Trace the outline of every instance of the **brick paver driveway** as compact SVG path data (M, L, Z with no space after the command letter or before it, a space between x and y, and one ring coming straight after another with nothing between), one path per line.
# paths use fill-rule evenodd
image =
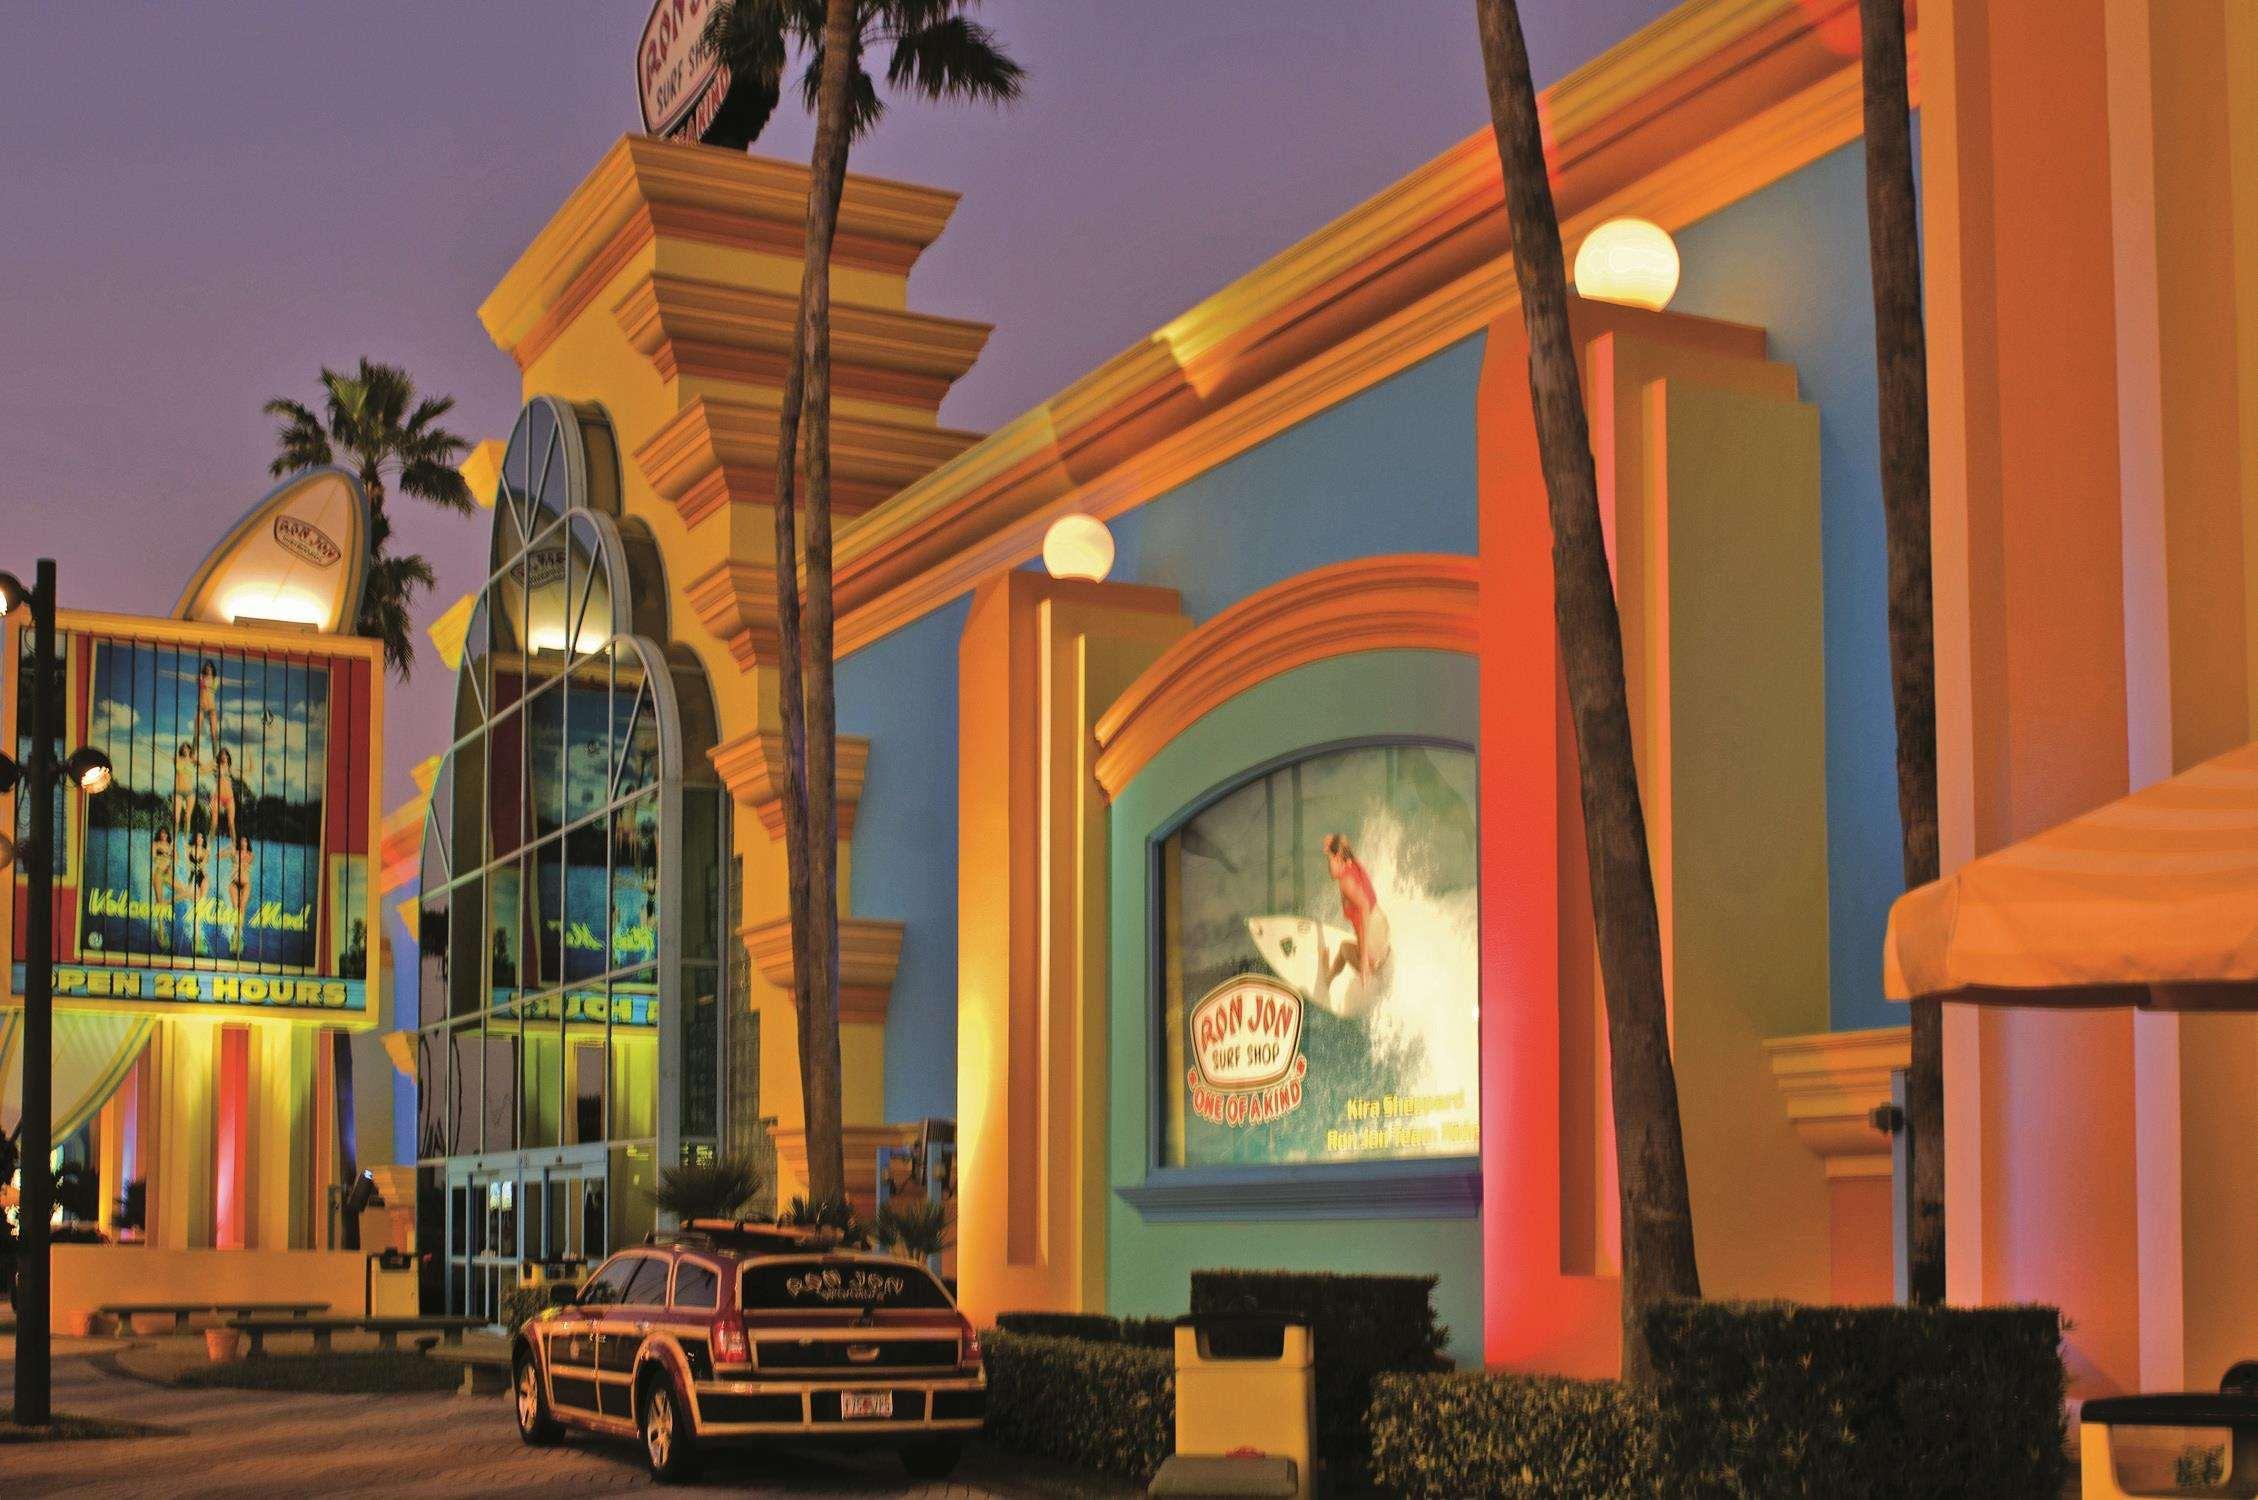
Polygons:
M127 1375L111 1355L60 1351L54 1366L54 1407L71 1414L134 1420L185 1429L186 1436L0 1446L0 1491L10 1500L34 1496L121 1497L331 1494L446 1496L566 1495L652 1488L633 1445L574 1438L551 1450L526 1449L518 1440L506 1398L429 1395L348 1396L177 1389ZM977 1446L948 1485L909 1483L891 1453L854 1454L819 1449L715 1454L698 1489L760 1495L983 1497L1024 1500L1039 1496L1122 1497L1141 1492ZM0 1391L13 1390L12 1341L0 1337Z

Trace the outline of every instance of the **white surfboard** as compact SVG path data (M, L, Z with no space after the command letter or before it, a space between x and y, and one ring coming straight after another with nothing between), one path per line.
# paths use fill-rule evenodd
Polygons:
M1321 963L1328 964L1341 945L1354 941L1351 931L1298 916L1278 914L1248 918L1248 932L1273 972L1309 1002L1343 1018L1360 1018L1377 1004L1385 987L1383 983L1368 983L1351 968L1335 974L1323 994L1318 993L1317 980Z

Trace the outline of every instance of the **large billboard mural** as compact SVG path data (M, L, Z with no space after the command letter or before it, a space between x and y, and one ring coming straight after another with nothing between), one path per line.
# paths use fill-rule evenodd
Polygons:
M1479 1153L1479 1011L1474 756L1463 748L1388 743L1331 750L1276 768L1233 789L1186 819L1160 846L1163 1063L1161 1165L1173 1168L1470 1157Z
M56 994L61 1001L189 1004L367 1015L372 909L368 865L373 777L374 659L361 644L313 637L286 645L272 635L120 621L118 628L67 628L61 633L67 696L65 740L101 748L112 760L116 780L104 795L66 798L56 896ZM20 867L15 882L14 955L20 994L26 905ZM19 669L14 733L26 723Z

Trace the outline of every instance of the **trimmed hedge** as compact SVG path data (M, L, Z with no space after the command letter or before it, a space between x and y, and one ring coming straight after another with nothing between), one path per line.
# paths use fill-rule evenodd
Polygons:
M2066 1474L2060 1313L2048 1307L1955 1308L1855 1307L1676 1302L1649 1309L1645 1320L1657 1370L1657 1452L1672 1493L1757 1497L1803 1494L1846 1500L1974 1495L2053 1496Z
M1002 1446L1063 1461L1140 1483L1148 1483L1174 1448L1173 1359L1167 1352L1121 1343L997 1330L982 1339L990 1388L986 1438Z
M1319 1459L1330 1467L1328 1483L1336 1489L1364 1483L1371 1454L1363 1427L1375 1376L1383 1372L1430 1372L1442 1367L1447 1331L1437 1321L1432 1299L1438 1276L1370 1275L1275 1271L1208 1270L1191 1273L1191 1309L1196 1313L1254 1309L1300 1313L1311 1325L1316 1363L1316 1443Z
M1641 1500L1658 1495L1654 1463L1655 1416L1651 1405L1613 1381L1580 1381L1547 1376L1464 1373L1411 1374L1383 1373L1374 1378L1367 1422L1372 1483L1390 1494L1417 1497L1493 1496L1508 1500L1545 1500L1566 1495L1601 1500Z
M1173 1350L1173 1319L1144 1317L1118 1318L1105 1314L1045 1312L1003 1312L997 1316L997 1326L1008 1332L1107 1343L1125 1343L1140 1347L1164 1350Z

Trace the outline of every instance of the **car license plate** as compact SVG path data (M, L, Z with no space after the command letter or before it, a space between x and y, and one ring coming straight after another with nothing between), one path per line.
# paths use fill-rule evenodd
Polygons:
M893 1393L889 1391L861 1392L847 1391L841 1393L841 1415L843 1420L868 1419L888 1420L893 1417Z

